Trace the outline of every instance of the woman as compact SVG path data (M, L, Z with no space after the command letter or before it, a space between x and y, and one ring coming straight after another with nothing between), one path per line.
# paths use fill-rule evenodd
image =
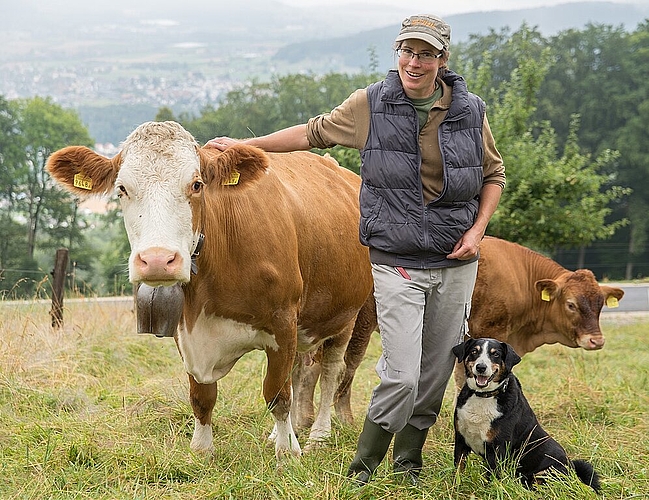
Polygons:
M455 361L451 349L464 339L476 275L479 245L505 186L504 168L485 115L485 104L479 97L468 92L464 79L447 68L451 29L442 19L431 15L415 15L404 20L394 46L398 59L398 69L390 71L385 79L355 92L338 107L305 123L242 142L270 151L279 152L331 147L337 144L358 149L361 153L360 240L370 248L382 352L376 367L380 382L373 392L355 456L347 474L366 484L384 457L394 435L394 470L416 485L422 466L422 449L430 426L435 423ZM220 136L206 145L223 150L239 141Z

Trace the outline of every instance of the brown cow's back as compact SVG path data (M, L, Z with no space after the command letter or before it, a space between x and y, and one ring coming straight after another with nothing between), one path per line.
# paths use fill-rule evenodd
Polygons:
M518 244L493 237L485 237L480 245L480 257L477 278L472 298L471 313L469 321L469 329L472 336L497 338L506 342L510 335L512 318L516 318L516 323L530 321L530 326L538 319L528 313L532 310L536 296L535 281L541 277L554 278L565 272L564 268L554 261Z

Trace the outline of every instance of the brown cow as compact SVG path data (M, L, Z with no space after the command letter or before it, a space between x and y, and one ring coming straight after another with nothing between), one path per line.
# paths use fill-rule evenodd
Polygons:
M257 148L241 145L222 151L200 148L194 138L176 122L148 123L139 126L126 140L118 156L109 160L84 147L72 146L55 152L48 161L48 170L55 179L67 189L79 195L100 194L117 191L130 244L129 280L155 287L182 284L185 305L175 339L189 377L190 399L196 423L190 447L197 451L213 451L211 417L217 394L217 381L228 373L239 358L255 348L266 351L267 371L263 385L264 397L273 417L276 456L302 454L291 423L291 373L297 353L315 351L322 345L321 403L307 443L319 441L330 433L331 406L344 366L343 356L359 310L371 294L372 280L368 252L358 241L358 193L361 179L329 158L307 153L267 154ZM197 274L189 274L201 232L205 239L196 262Z
M491 337L509 343L520 356L530 352L545 344L559 343L568 347L595 350L603 348L605 340L599 325L599 317L604 304L615 307L624 294L623 289L598 284L592 272L585 269L570 272L551 259L518 244L487 236L480 245L480 257L477 280L472 298L469 331L473 337Z
M520 245L493 237L485 237L481 243L477 280L473 294L469 325L469 331L472 337L490 337L509 343L521 357L545 344L559 343L568 347L595 350L603 348L605 340L599 325L599 318L604 303L613 308L624 295L623 289L598 284L591 270L569 271L551 259ZM344 422L351 422L350 388L356 369L364 356L371 334L369 327L349 344L345 357L349 366L337 393L335 405L337 415ZM463 382L461 370L455 370L456 383ZM299 389L305 395L311 390L307 387Z

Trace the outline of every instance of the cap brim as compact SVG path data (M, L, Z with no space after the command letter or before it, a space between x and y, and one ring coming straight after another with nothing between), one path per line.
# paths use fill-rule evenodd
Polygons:
M431 35L419 32L401 33L395 40L395 42L398 42L409 39L416 39L424 41L428 43L439 50L445 49L444 44L438 39Z

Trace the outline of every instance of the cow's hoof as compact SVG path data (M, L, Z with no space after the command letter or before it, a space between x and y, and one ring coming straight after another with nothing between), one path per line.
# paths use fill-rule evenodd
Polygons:
M190 449L197 454L213 454L215 450L213 442L212 426L209 424L205 425L201 424L196 418L194 431L190 445Z
M336 409L336 415L341 425L348 426L349 426L353 425L354 421L353 415L351 411L352 410L340 410Z
M323 439L312 439L310 437L304 447L303 452L307 453L322 447L326 445L327 441Z
M294 459L298 459L302 456L302 451L298 444L298 447L289 449L284 448L280 449L276 449L275 453L277 461L280 462L287 460Z
M190 449L196 454L206 458L209 458L213 456L215 452L215 450L214 446L213 446L206 448L202 448L194 447L190 445Z

